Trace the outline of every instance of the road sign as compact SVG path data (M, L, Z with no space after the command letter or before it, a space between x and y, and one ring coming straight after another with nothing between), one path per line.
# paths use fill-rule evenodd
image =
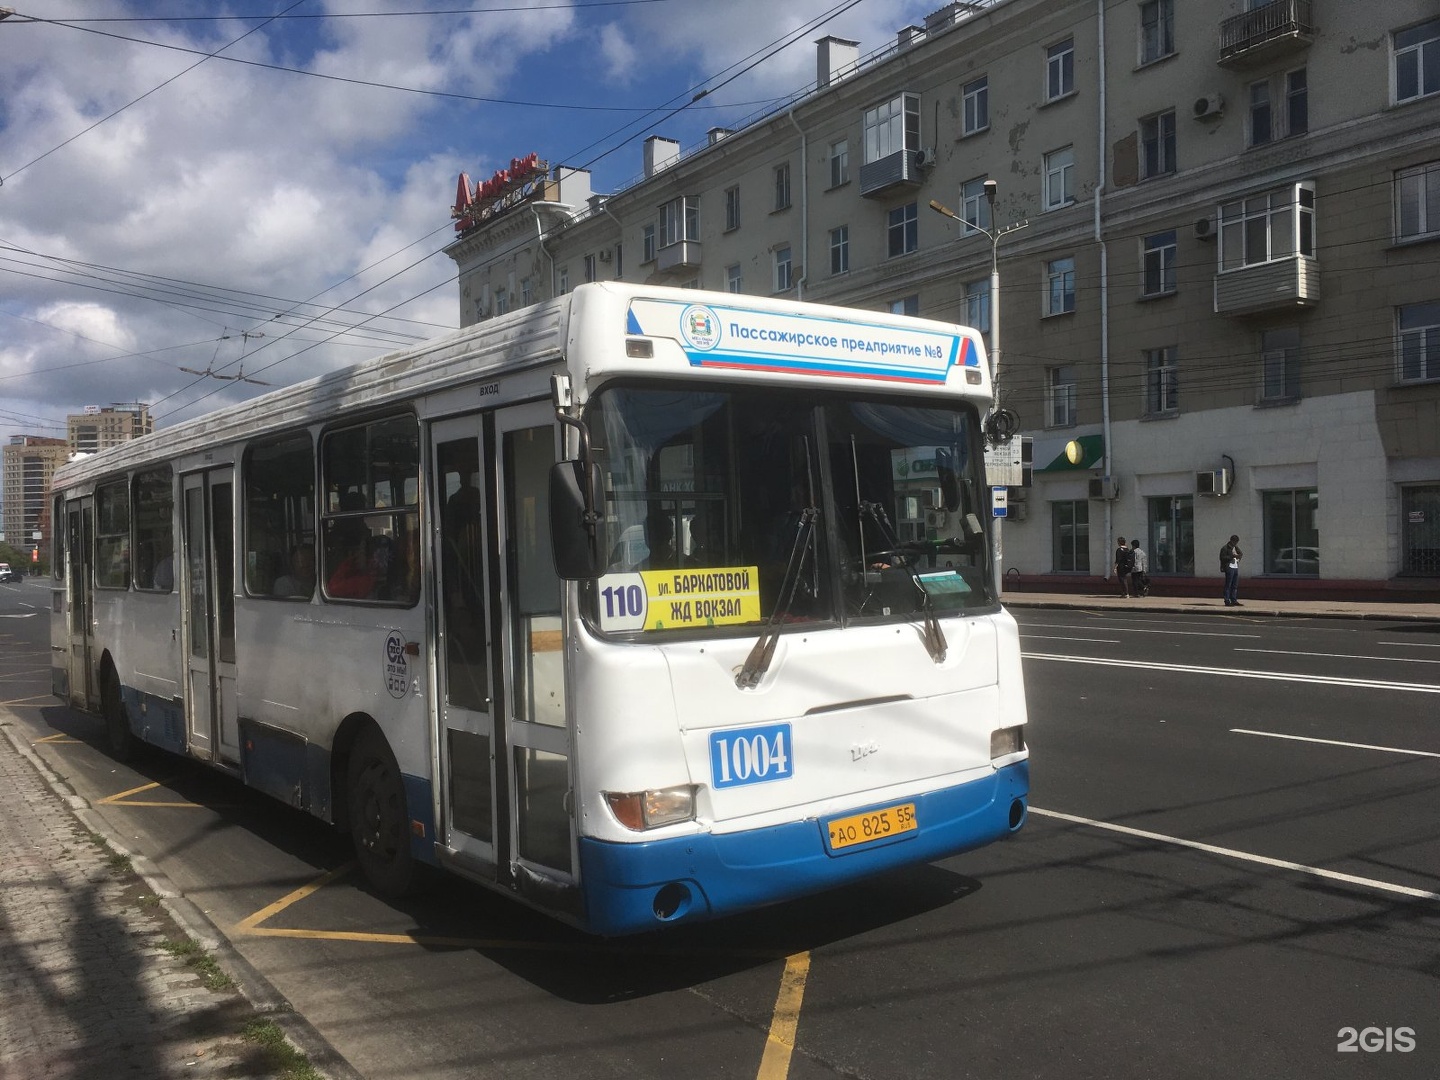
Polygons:
M1008 500L1008 487L993 487L992 492L992 513L994 518L1002 518L1007 516Z

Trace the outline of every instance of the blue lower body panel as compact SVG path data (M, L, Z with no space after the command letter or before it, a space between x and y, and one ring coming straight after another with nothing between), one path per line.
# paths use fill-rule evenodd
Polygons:
M915 803L917 829L902 840L830 851L824 821L814 819L731 834L705 834L650 842L614 843L581 837L579 844L581 882L586 898L586 929L601 935L619 935L712 918L820 891L899 867L934 861L986 845L1015 832L1024 822L1029 776L1028 760L997 769L990 777L900 801ZM840 817L871 808L858 807Z

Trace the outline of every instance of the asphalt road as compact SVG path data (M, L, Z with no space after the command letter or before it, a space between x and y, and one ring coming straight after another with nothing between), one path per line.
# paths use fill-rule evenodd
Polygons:
M320 824L180 760L156 754L130 770L103 756L98 722L49 701L46 583L0 586L0 697L48 763L102 812L126 847L145 853L231 937L240 951L368 1078L742 1077L769 1080L850 1077L1434 1077L1440 1070L1440 625L1061 610L1021 610L1032 749L1033 815L1018 838L964 857L709 927L612 943L586 938L476 889L448 881L406 906L373 898L348 870L348 846Z

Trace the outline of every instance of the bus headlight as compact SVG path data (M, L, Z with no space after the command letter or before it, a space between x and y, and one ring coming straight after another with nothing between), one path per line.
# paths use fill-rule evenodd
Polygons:
M1025 749L1024 730L1024 724L992 731L990 749L990 755L992 760L1021 752Z
M640 831L691 820L695 817L695 803L696 785L688 784L667 788L625 793L605 792L604 797L617 821L628 829Z

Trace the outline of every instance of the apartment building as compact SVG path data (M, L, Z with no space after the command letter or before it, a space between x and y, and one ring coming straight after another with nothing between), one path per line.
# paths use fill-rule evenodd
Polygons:
M51 477L55 469L69 459L70 449L65 439L18 435L11 437L0 455L0 481L3 485L3 541L11 547L28 555L38 549L43 557L48 548L51 535L49 496ZM28 565L19 568L28 572Z
M1003 561L1013 580L1061 588L1105 575L1115 535L1139 536L1171 591L1212 587L1220 545L1234 532L1246 550L1247 588L1287 592L1434 590L1440 575L1440 14L1431 0L1282 0L1193 4L1170 0L995 0L946 6L873 52L834 37L817 42L817 82L785 105L688 150L658 135L646 143L643 176L611 195L594 195L584 172L559 170L493 182L482 200L462 181L455 243L463 325L595 280L612 278L790 297L967 322L990 332L992 269L998 278L1000 399L1034 443L1034 485L1010 491Z
M109 406L88 405L82 413L67 415L67 442L74 453L94 453L154 431L154 422L145 403L123 403Z

